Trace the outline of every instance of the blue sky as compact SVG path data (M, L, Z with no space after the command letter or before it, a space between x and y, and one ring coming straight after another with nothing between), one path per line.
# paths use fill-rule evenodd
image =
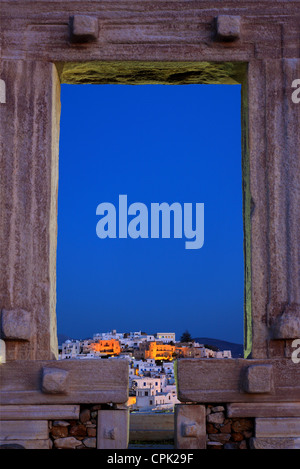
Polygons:
M177 340L187 328L193 337L209 337L243 343L243 252L240 93L240 85L62 85L61 97L62 103L59 174L57 273L57 306L58 332L76 338L85 338L99 332L115 329L120 332L139 330L151 333L175 330ZM205 239L203 247L198 250L186 250L184 239L99 239L96 234L97 217L96 208L101 202L111 202L118 208L119 194L128 194L128 204L142 201L150 210L150 204L155 202L204 203Z

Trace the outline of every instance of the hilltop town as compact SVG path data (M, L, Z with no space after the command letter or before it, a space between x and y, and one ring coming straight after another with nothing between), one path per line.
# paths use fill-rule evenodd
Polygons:
M214 358L223 359L232 357L230 350L219 351L214 347L206 346L192 340L188 333L183 334L180 341L176 341L175 332L159 332L153 335L142 332L118 333L115 329L110 332L94 334L92 338L81 340L66 340L59 348L59 359L123 359L128 361L129 367L129 396L128 405L132 411L173 411L174 405L178 403L174 373L174 361L178 359L195 358Z

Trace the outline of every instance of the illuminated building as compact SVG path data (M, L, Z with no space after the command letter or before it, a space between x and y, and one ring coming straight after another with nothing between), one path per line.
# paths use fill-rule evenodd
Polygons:
M114 339L111 339L107 340L100 340L97 342L91 343L90 346L91 350L98 353L111 356L118 355L121 353L121 349L120 345L119 340Z

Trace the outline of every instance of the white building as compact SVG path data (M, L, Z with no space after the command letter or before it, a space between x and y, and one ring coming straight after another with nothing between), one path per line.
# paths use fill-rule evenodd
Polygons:
M173 410L175 404L179 403L177 396L175 384L170 384L168 377L164 374L160 374L160 375L148 377L138 376L131 377L132 388L134 389L136 397L136 402L133 406L133 409L141 411L160 410Z
M163 364L163 369L166 374L170 375L174 375L174 362L167 362Z
M115 339L120 341L123 338L124 334L122 333L117 333L116 330L111 330L113 331L102 333L98 333L94 335L93 336L93 341L95 342L98 340L106 340Z
M232 358L231 351L229 350L225 350L223 351L219 351L215 352L215 358Z
M136 367L138 370L138 374L141 375L147 373L157 373L155 374L161 373L163 368L162 365L156 365L155 360L153 359L147 359L146 361L140 360L136 360L135 363Z
M166 391L159 393L155 396L155 409L158 410L164 410L166 409L171 410L173 409L175 404L180 404L180 402L177 398L176 390L172 391Z
M168 343L173 342L174 344L176 340L175 337L175 333L171 332L158 332L156 335L156 339L163 342L164 343Z
M138 331L136 332L131 332L128 334L123 334L123 337L119 339L122 347L132 348L134 349L138 349L140 343L145 342L155 341L155 336L150 334L142 333L142 331Z
M76 340L76 341L67 340L62 344L61 359L72 359L76 358L77 355L80 354L80 341Z
M167 379L165 375L161 375L159 376L155 376L151 377L145 376L136 376L132 381L132 385L135 389L136 391L136 395L138 395L138 392L142 390L148 390L150 393L150 395L154 395L158 392L162 392L164 388L167 384ZM142 393L139 394L142 396Z
M81 354L77 355L75 358L83 360L81 359L93 359L98 358L96 359L102 358L98 355L97 355L93 352L87 352L89 353Z
M167 386L164 391L159 391L154 394L152 388L138 388L136 395L136 402L133 407L135 409L140 411L161 410L173 410L175 404L181 403L177 400L176 390L176 386Z

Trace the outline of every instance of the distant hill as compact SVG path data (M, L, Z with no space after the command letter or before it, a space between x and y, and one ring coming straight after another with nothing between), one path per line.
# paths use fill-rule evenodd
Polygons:
M199 343L205 345L210 345L218 347L219 351L227 350L231 350L232 356L234 358L243 358L243 345L241 344L232 343L227 341L217 339L209 338L198 337L193 339L194 340Z

